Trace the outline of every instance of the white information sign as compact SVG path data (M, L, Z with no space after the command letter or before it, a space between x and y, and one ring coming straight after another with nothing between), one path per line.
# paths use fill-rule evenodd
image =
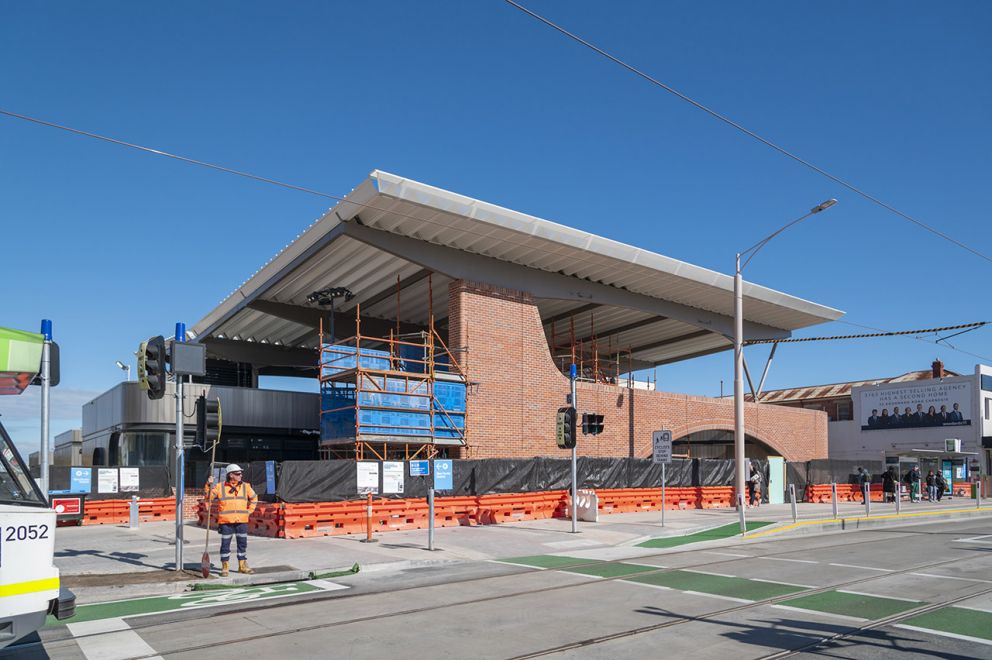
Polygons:
M118 493L118 468L100 468L98 471L98 493Z
M369 493L378 494L379 490L379 466L378 462L369 462L361 461L357 463L357 490L359 494L365 494Z
M119 469L119 480L120 492L137 492L139 489L139 468L135 467L123 467Z
M653 431L652 438L652 462L658 464L668 464L672 462L672 434L670 430Z
M383 462L382 466L383 474L383 494L402 494L404 491L404 476L405 471L403 462Z

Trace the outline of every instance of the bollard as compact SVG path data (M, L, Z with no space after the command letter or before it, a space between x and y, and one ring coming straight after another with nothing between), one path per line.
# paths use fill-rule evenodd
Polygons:
M833 519L838 519L838 506L837 487L837 483L831 483L832 503L832 509Z
M137 529L139 525L139 500L138 496L132 496L129 506L129 529Z
M901 483L896 483L895 500L895 511L897 515L900 514L901 507L901 503L902 487Z
M870 485L865 483L862 487L862 494L863 496L866 514L866 517L870 517Z
M790 483L789 488L789 492L791 507L793 522L798 522L798 515L796 498L795 485Z
M746 531L745 504L743 494L738 494L738 502L739 520L741 535L743 536Z
M435 515L434 488L432 487L427 490L428 516L428 551L435 551L434 543L435 533Z
M366 520L367 533L366 538L361 540L361 542L368 543L373 543L377 541L372 535L372 526L373 496L371 492L369 492L367 497Z
M976 508L981 508L982 488L982 483L980 479L976 483Z

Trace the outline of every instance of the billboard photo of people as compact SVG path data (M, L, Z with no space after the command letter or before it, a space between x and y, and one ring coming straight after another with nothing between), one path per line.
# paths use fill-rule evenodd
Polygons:
M930 383L914 386L882 387L867 387L860 392L862 430L956 426L971 425L972 386L970 382Z

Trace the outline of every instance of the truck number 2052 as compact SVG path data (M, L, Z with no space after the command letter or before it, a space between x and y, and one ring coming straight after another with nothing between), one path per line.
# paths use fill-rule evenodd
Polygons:
M43 523L38 525L30 525L12 526L5 528L3 536L5 541L9 542L23 540L30 540L47 539L49 527Z

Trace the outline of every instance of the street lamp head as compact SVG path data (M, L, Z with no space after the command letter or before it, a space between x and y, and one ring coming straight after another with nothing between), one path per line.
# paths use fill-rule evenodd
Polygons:
M833 206L837 203L836 199L831 198L812 208L810 212L814 214L821 212Z
M117 362L116 360L116 365L119 369L124 370L129 370L129 365L124 364L123 362L118 360Z

